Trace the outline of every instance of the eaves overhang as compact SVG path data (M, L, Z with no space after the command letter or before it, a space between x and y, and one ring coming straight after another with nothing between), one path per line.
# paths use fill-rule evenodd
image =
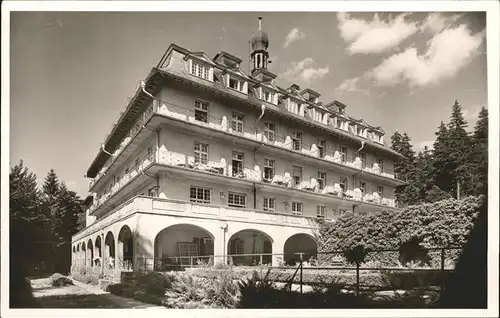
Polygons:
M145 110L148 106L152 98L139 87L129 102L125 110L121 115L109 134L106 138L102 148L100 148L97 155L94 159L87 171L85 176L89 178L94 178L106 162L110 156L108 153L113 153L119 147L121 142L127 135L130 130L137 121L139 117ZM152 68L145 80L145 90L153 95L161 88L162 74L157 68Z

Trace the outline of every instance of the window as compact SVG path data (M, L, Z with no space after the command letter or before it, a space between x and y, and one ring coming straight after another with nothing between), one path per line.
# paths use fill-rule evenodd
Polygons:
M357 135L363 137L364 137L364 133L365 129L364 127L359 127L358 125L357 130Z
M302 133L298 132L293 132L292 135L293 150L298 151L302 150L301 149L301 145Z
M245 194L241 194L233 193L230 192L228 196L228 206L233 207L245 208L246 206L246 196Z
M363 170L366 166L366 153L360 153L360 157L362 164L362 168Z
M243 92L244 90L244 82L242 81L236 80L238 79L229 78L229 81L228 86L233 89L238 91Z
M383 190L384 190L383 186L378 185L377 188L377 192L381 198L382 196L383 198Z
M194 151L194 155L195 163L199 163L206 164L208 163L208 145L203 143L195 142Z
M209 103L204 101L196 100L195 103L195 120L200 121L206 123L208 122L208 111Z
M261 99L262 99L269 103L273 103L274 105L274 95L275 93L270 91L263 88L261 88L262 96L261 94Z
M343 120L338 120L339 128L343 130L347 131L349 126L347 121Z
M297 166L293 166L293 175L294 185L298 186L301 182L302 176L302 168Z
M318 176L317 179L319 190L323 190L325 186L326 182L326 173L322 172L318 172Z
M379 165L380 171L381 172L383 172L384 160L381 158L377 158L377 164Z
M265 95L265 100L270 103L273 103L274 97L274 93L270 92L267 92L266 90Z
M233 152L232 155L232 173L233 177L235 177L243 173L243 153L235 152Z
M243 133L243 129L244 115L237 113L233 112L232 117L232 131L234 132Z
M340 149L341 158L341 162L344 163L347 161L347 147L342 146Z
M302 215L303 211L303 203L301 202L296 201L292 201L292 214L297 215Z
M201 64L193 60L191 66L191 74L204 79L209 80L209 67Z
M288 102L288 111L297 114L299 114L299 104L295 101L291 99L289 99Z
M342 188L343 192L347 191L348 187L348 183L347 178L343 177L341 177L340 180L340 187Z
M276 199L274 198L272 198L264 197L263 205L263 209L264 211L273 212L275 211L275 204Z
M318 152L320 158L324 158L324 157L326 153L326 140L318 139L318 145L317 143L318 150L319 154Z
M317 218L325 218L326 216L326 206L320 205L318 205L317 208Z
M362 193L363 196L366 192L366 182L362 181L359 182L359 187Z
M274 142L275 138L275 130L276 128L274 123L265 122L264 133L264 135L267 139L270 142Z
M264 179L267 180L272 180L274 177L274 173L275 161L273 160L268 159L264 159Z
M211 189L204 188L192 186L190 188L190 201L192 202L209 204L211 201Z
M319 111L315 109L313 109L313 119L316 121L321 122L322 120L322 116L323 114Z

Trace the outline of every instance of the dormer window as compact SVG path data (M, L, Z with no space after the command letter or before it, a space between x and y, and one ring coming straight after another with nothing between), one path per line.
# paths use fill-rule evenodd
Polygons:
M190 73L195 76L208 80L210 80L210 67L206 65L200 63L194 60L191 60L191 66Z
M323 113L315 109L313 109L313 120L320 122L322 122Z
M230 76L228 76L228 87L232 89L246 94L247 92L246 81L237 79Z
M277 105L277 97L276 93L268 89L261 87L260 90L261 91L260 98L261 99L269 103Z
M337 120L338 125L338 129L339 128L343 130L348 131L349 123L347 121L340 119Z
M290 99L288 99L288 111L297 114L299 114L299 103L294 100Z
M383 144L383 135L379 134L380 133L373 132L372 135L372 139L373 141L378 143Z
M264 100L265 100L270 103L274 102L273 101L274 95L272 92L268 91L264 91Z
M363 127L358 126L357 129L357 135L362 137L365 138L366 138L366 129L367 128Z

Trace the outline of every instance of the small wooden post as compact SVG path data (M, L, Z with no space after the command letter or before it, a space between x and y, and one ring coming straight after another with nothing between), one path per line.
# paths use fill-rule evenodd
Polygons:
M441 250L441 277L440 296L442 296L444 288L445 276L445 250L443 247Z
M359 296L360 284L360 262L358 261L356 261L356 295Z
M303 253L300 253L300 292L302 295L303 291Z

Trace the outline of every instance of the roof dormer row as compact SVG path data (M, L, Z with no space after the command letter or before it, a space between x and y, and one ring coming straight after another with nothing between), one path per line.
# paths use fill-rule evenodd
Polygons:
M241 69L242 60L235 56L223 51L219 53L212 60L204 52L189 52L183 48L184 59L187 63L189 74L195 77L212 82L218 82L226 88L245 95L252 94L260 100L279 107L283 107L292 113L345 131L363 138L368 138L377 143L384 144L384 132L381 127L375 127L368 124L362 119L355 119L345 114L346 105L335 100L325 105L319 101L320 93L308 88L301 90L295 83L286 89L279 87L275 84L276 75L266 69L258 70L251 76Z

